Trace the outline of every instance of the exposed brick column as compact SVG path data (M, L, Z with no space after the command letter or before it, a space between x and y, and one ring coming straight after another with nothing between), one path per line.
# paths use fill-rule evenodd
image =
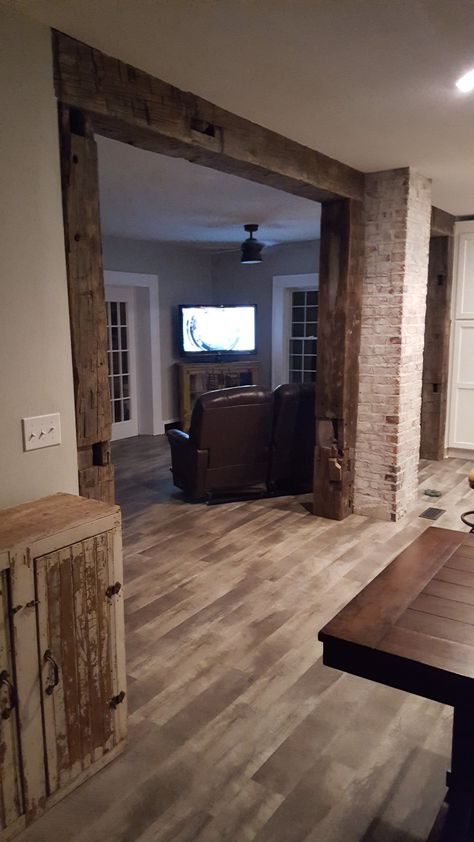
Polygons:
M366 175L365 214L365 238L366 266L363 297L360 366L359 409L356 447L354 512L394 521L403 516L413 501L416 492L419 455L422 374L431 207L430 181L409 169L405 168Z

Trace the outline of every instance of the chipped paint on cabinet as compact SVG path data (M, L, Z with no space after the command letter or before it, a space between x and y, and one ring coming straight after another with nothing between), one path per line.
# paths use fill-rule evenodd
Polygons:
M116 708L111 703L112 699L125 691L124 635L120 513L117 507L64 494L58 495L0 512L0 667L16 678L17 708L7 720L0 720L0 842L6 840L115 757L123 748L126 731L126 697ZM0 687L0 702L4 711L7 702L7 687ZM121 587L111 595L108 589L118 581ZM9 632L10 623L13 630L12 647Z
M0 828L4 829L18 820L23 813L20 783L20 770L18 752L17 729L16 694L14 671L10 639L9 618L9 572L5 569L0 575Z

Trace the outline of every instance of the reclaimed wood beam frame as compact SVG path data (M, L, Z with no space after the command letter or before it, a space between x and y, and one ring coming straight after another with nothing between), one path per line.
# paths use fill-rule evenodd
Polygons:
M317 201L341 197L362 200L365 175L349 166L229 112L191 93L183 91L123 62L53 29L54 69L56 93L60 102L87 112L97 133L144 149L182 158Z
M320 307L321 330L318 356L317 413L318 417L317 458L315 473L315 513L340 520L352 511L357 395L363 246L362 205L365 175L350 167L170 85L59 32L52 31L56 93L63 113L60 125L63 166L64 205L76 389L76 411L80 468L91 481L90 496L103 496L99 473L107 467L110 424L105 405L108 394L106 386L103 276L101 262L97 164L93 132L152 151L179 157L323 203L321 240ZM89 394L98 422L89 430L90 416L86 417L83 391L92 385ZM91 161L81 180L70 175L83 165L77 146ZM95 310L87 324L81 319L82 295ZM78 334L83 330L90 339L90 325L94 324L95 342L92 349ZM71 153L80 159L71 165ZM88 225L80 228L81 217ZM86 380L79 375L87 370ZM91 446L94 462L90 464Z
M364 260L364 231L362 202L344 199L322 203L321 223L320 272L318 327L318 357L316 391L316 439L313 513L321 516L340 520L352 513L355 467L355 449L358 402L360 333Z
M452 286L453 282L454 234L455 217L433 206L432 210L425 325L422 390L420 458L441 461L445 455L445 440L447 409Z
M78 455L79 491L82 496L95 498L112 503L114 499L113 467L110 462L111 416L108 380L107 345L107 331L104 290L100 223L97 150L90 121L85 113L59 104L59 127L64 226L74 384L76 432Z
M454 236L454 225L456 220L455 216L434 206L431 208L431 228L430 235L431 237L444 236Z

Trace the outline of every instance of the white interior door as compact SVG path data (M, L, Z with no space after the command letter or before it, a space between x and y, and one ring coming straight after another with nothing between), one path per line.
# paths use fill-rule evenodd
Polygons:
M452 372L450 435L449 446L453 448L474 450L474 320L459 320L454 323L454 334Z
M451 344L450 385L450 399L447 443L449 448L459 450L474 451L474 220L456 222L455 275L453 316Z
M132 287L106 286L109 386L112 414L112 441L138 435L137 386L135 327L135 292Z

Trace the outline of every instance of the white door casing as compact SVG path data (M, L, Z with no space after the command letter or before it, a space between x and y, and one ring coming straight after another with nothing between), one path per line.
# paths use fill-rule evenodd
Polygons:
M449 406L447 432L447 445L450 450L474 451L474 221L463 221L456 224L455 258L454 263L454 292L453 299L450 362Z
M305 290L312 289L319 290L319 273L306 273L293 275L282 275L273 277L272 301L272 388L276 388L279 384L288 382L289 378L288 350L289 336L289 315L290 291L298 289Z
M107 294L108 287L133 288L135 295L136 383L138 427L138 434L158 435L164 433L164 424L162 414L161 368L159 310L159 283L157 275L106 270L104 276Z

